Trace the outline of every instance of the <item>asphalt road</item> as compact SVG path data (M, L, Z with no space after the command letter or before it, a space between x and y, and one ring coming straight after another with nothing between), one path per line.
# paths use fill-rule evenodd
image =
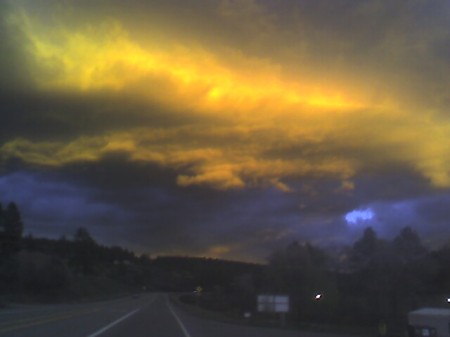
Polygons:
M290 331L267 328L253 327L229 324L214 321L193 316L170 302L166 294L145 294L137 298L132 297L111 301L71 305L23 306L0 310L0 336L11 337L149 337L292 337L338 337L338 336L318 334L308 332Z

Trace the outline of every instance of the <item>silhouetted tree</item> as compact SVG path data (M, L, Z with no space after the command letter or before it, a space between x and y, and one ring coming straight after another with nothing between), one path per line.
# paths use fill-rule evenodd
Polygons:
M326 268L327 257L324 252L308 243L301 244L297 242L293 242L284 249L276 252L269 258L269 262L265 279L265 292L286 294L290 295L291 301L291 315L300 320L328 320L334 311L337 300L337 291L334 277ZM319 304L313 298L318 292L327 294L327 300Z
M20 249L20 242L22 237L23 229L23 225L20 213L15 203L10 203L4 211L0 205L0 251L2 257L7 257L13 254L18 252Z
M427 249L423 245L418 234L409 227L405 227L400 232L392 241L392 254L390 258L392 265L389 276L392 286L392 291L390 297L391 301L392 315L400 319L404 313L416 307L421 297L425 295L427 288L426 284L430 281L433 273Z
M85 228L81 227L76 230L74 237L74 247L73 254L69 262L69 264L74 270L83 274L93 274L95 271L95 266L97 262L98 258L98 248L97 244L88 231Z
M363 235L360 239L355 242L352 248L350 255L350 260L354 268L358 270L367 267L372 264L377 262L380 256L383 251L384 242L378 238L377 234L373 228L369 227L364 230Z
M351 315L357 321L372 324L378 324L380 320L385 320L389 314L392 289L391 272L395 261L391 258L393 253L389 243L379 238L377 234L373 228L369 227L365 229L361 238L355 242L350 252L350 260L353 271L351 277L346 280L353 286L348 290L351 292L342 296L343 300L352 302L351 306L345 305L349 311L346 316Z
M448 244L443 247L437 251L433 252L431 256L436 265L436 274L435 279L433 283L435 290L436 294L446 294L447 297L450 292L450 244Z
M6 225L6 221L4 211L3 206L0 202L0 229L3 230L4 230Z
M74 236L74 241L80 243L94 245L96 244L95 241L90 234L86 228L82 227L81 227L77 229Z
M417 233L409 227L404 227L400 232L398 236L394 238L392 242L395 251L398 257L405 263L413 261L421 258L427 253L427 249L423 245Z

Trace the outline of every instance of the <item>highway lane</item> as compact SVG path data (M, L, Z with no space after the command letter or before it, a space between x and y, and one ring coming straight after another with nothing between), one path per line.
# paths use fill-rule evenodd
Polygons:
M166 294L146 294L136 298L132 297L111 301L72 305L21 307L0 311L0 337L130 337L262 337L343 337L304 332L245 326L224 323L197 317L190 314L170 302Z
M98 302L82 304L64 305L54 305L22 306L6 309L0 311L0 336L13 337L38 337L42 336L49 337L90 337L95 332L122 317L134 311L149 305L158 297L153 294L136 299L129 297L111 301Z

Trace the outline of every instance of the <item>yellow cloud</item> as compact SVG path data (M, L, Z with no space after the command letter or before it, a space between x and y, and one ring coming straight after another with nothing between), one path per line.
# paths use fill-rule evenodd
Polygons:
M47 23L40 22L23 10L13 20L23 31L28 41L31 69L37 86L50 90L79 90L83 91L102 90L126 91L136 93L140 98L160 101L180 109L188 107L202 113L215 113L236 115L236 112L250 114L254 117L262 111L266 114L309 107L339 110L359 108L362 104L340 90L333 90L309 83L295 82L284 80L278 74L278 66L261 60L243 57L239 54L231 51L221 56L197 46L189 46L177 44L157 45L151 42L151 34L147 41L134 41L118 21L110 19L95 26L67 27L60 23L50 27ZM235 59L242 66L236 69L230 68L229 61L221 61L223 57ZM249 67L256 71L246 72L241 70Z
M38 89L57 93L61 91L94 93L100 91L151 103L158 102L163 110L194 114L201 123L181 128L152 127L144 125L126 131L74 138L71 142L34 142L24 139L11 140L0 148L1 157L19 157L30 163L41 165L62 165L77 161L94 161L111 152L126 152L132 160L149 162L177 170L179 174L177 181L180 186L205 185L219 189L242 188L248 186L271 185L287 192L293 190L285 181L300 177L332 177L342 180L341 190L350 191L355 187L351 179L362 169L394 163L400 163L415 169L437 186L450 187L449 162L449 140L450 124L434 117L437 113L423 114L404 94L397 96L387 94L383 99L376 100L369 79L362 88L343 78L336 80L321 69L308 69L308 76L297 76L298 69L287 75L291 69L272 60L252 57L230 47L214 48L193 43L162 42L150 33L144 40L126 30L122 23L114 19L101 19L95 24L71 24L58 20L44 22L23 9L10 15L10 24L20 27L25 36L29 62L28 67ZM224 1L219 13L230 20L240 16L232 2ZM248 15L261 12L254 1L243 1ZM269 31L273 29L270 20L261 19L259 25ZM151 109L143 109L143 114L152 114Z
M446 124L434 126L426 133L417 136L421 137L421 141L416 148L418 159L414 161L414 165L418 171L422 172L431 181L433 185L440 187L450 187L450 141L449 137L450 133L450 125Z
M351 177L354 173L351 162L340 159L309 160L308 158L266 159L260 158L265 149L264 141L256 133L255 140L238 148L224 148L224 144L219 143L208 147L208 139L213 140L214 132L182 128L167 131L167 133L149 128L143 128L125 132L108 134L101 136L81 137L69 143L57 142L33 142L23 139L18 139L7 143L0 147L0 152L4 158L17 157L31 164L49 166L59 166L81 161L96 161L110 153L119 152L128 154L130 160L146 162L180 171L177 181L180 186L204 185L223 190L230 189L240 189L248 186L271 185L287 192L291 189L281 181L284 177L293 178L307 175L326 176L330 175L345 178ZM200 137L206 142L199 143L195 141ZM242 137L248 137L245 132Z
M3 159L18 157L31 164L49 166L58 166L81 161L97 161L109 153L119 152L128 154L130 160L145 162L173 169L179 172L177 181L180 186L203 185L223 190L228 189L239 189L249 186L273 186L288 193L292 188L282 181L305 177L334 177L342 181L341 191L350 191L355 187L351 179L363 168L371 168L366 165L382 166L386 161L402 163L418 170L436 186L450 186L450 181L448 173L450 144L445 136L450 130L450 126L446 125L439 127L432 125L419 130L408 127L402 132L393 125L384 129L383 137L374 139L378 134L378 130L370 130L370 126L358 130L341 127L340 131L347 132L347 137L341 138L335 134L333 139L325 139L309 137L308 152L301 154L277 154L277 147L296 146L295 139L306 139L304 130L300 133L295 134L295 128L286 133L284 137L278 133L263 132L259 129L226 128L212 129L199 127L164 129L142 128L90 137L84 136L67 143L63 142L34 142L24 139L18 139L7 142L0 147L0 153ZM351 143L366 137L367 142ZM365 154L360 157L354 157L353 152ZM274 155L267 156L267 150L275 151ZM240 146L229 146L231 140Z

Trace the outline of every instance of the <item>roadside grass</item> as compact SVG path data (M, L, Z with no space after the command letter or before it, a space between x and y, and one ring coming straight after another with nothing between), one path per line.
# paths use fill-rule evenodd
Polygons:
M225 323L261 327L276 328L290 330L306 331L311 332L332 334L346 336L377 336L376 329L368 327L350 326L342 326L322 324L307 322L297 322L287 319L284 327L281 323L281 318L274 315L263 315L256 313L251 313L251 317L245 318L242 312L237 311L225 311L223 312L207 309L201 306L198 301L195 301L195 297L190 294L182 293L172 293L168 295L172 302L191 315L201 318L209 319ZM186 301L187 296L191 296L194 300Z
M42 288L38 290L30 289L32 290L19 289L9 292L0 298L0 309L5 308L11 305L20 304L51 304L74 303L79 303L97 301L111 300L128 296L138 293L140 291L134 287L126 286L114 280L105 277L91 276L73 277L69 284L63 288L58 289L46 288Z

